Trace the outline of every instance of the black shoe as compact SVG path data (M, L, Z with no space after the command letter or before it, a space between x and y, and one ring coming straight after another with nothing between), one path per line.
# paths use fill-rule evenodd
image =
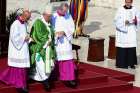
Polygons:
M18 92L19 93L29 93L27 88L16 88Z
M50 81L47 80L43 81L44 89L49 92L51 91L51 87L49 82Z
M72 88L76 88L77 86L77 82L75 81L69 81L69 83Z
M66 81L64 84L67 86L65 87L76 88L77 86L77 82L73 80L71 81Z
M137 67L133 66L130 66L130 68L135 69Z

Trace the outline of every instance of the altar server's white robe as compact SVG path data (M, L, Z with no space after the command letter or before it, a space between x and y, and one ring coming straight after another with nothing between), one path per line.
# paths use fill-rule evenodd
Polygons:
M23 68L30 67L29 53L28 44L29 43L25 42L25 38L27 35L27 28L26 24L21 24L19 20L15 20L11 27L10 32L9 42L8 55L8 64L9 66Z
M136 32L138 29L140 22L140 18L139 11L137 11L135 7L133 7L130 9L125 9L124 7L120 7L122 8L119 8L115 17L115 21L116 31L117 29L116 34L116 47L128 48L132 47L136 47L137 45ZM127 25L126 27L125 23L125 20L128 20L129 22L133 22L133 18L134 20L136 16L137 21L137 25L131 24L132 25Z
M68 14L64 16L59 16L56 12L53 16L55 19L54 27L56 32L63 31L64 31L65 35L65 36L58 38L56 36L56 44L57 60L60 61L65 60L69 60L73 59L72 46L71 42L73 35L73 33L75 29L74 23L72 18L71 15Z

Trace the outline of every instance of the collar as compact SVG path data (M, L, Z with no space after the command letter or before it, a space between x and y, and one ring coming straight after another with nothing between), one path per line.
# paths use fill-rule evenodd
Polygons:
M126 5L122 6L126 9L132 9L133 6L127 7Z
M57 14L60 16L65 16L65 14L62 14L60 10L57 10Z
M19 15L17 18L17 20L22 24L26 23L22 20L21 19Z

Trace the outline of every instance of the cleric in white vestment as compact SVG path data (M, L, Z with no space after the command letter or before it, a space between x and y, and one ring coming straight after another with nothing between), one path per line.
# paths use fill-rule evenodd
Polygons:
M28 10L18 10L20 11L17 18L13 23L11 26L10 31L9 43L8 54L8 67L0 76L0 80L5 83L13 86L17 89L19 93L28 93L27 88L27 83L26 85L27 79L27 68L31 67L30 66L29 51L28 47L28 43L30 38L27 33L27 25L26 21L30 18L31 14Z
M59 79L65 82L68 87L76 87L75 76L75 67L76 67L73 59L72 44L71 42L73 38L73 34L75 30L75 27L74 22L69 12L68 11L69 6L68 5L67 3L62 3L59 8L56 12L56 13L53 14L53 18L52 22L55 30L55 36L56 52L57 57L56 60L57 60L56 64L58 65L59 69Z
M132 7L133 0L125 0L125 5L119 8L115 17L116 34L116 45L117 49L116 60L116 67L121 68L129 68L127 67L135 68L135 65L137 65L137 58L136 54L137 40L136 35L139 25L140 21L140 17L139 12L133 5Z

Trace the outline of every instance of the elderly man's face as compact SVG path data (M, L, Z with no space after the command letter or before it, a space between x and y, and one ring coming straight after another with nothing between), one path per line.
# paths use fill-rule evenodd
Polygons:
M64 6L62 12L64 14L66 14L68 10L68 9L69 8Z
M125 5L128 7L132 6L133 0L125 0Z
M46 14L48 13L44 14L44 18L46 22L49 22L51 19L52 14Z
M24 11L23 15L24 19L24 21L28 21L30 19L31 15L32 14L28 11Z

